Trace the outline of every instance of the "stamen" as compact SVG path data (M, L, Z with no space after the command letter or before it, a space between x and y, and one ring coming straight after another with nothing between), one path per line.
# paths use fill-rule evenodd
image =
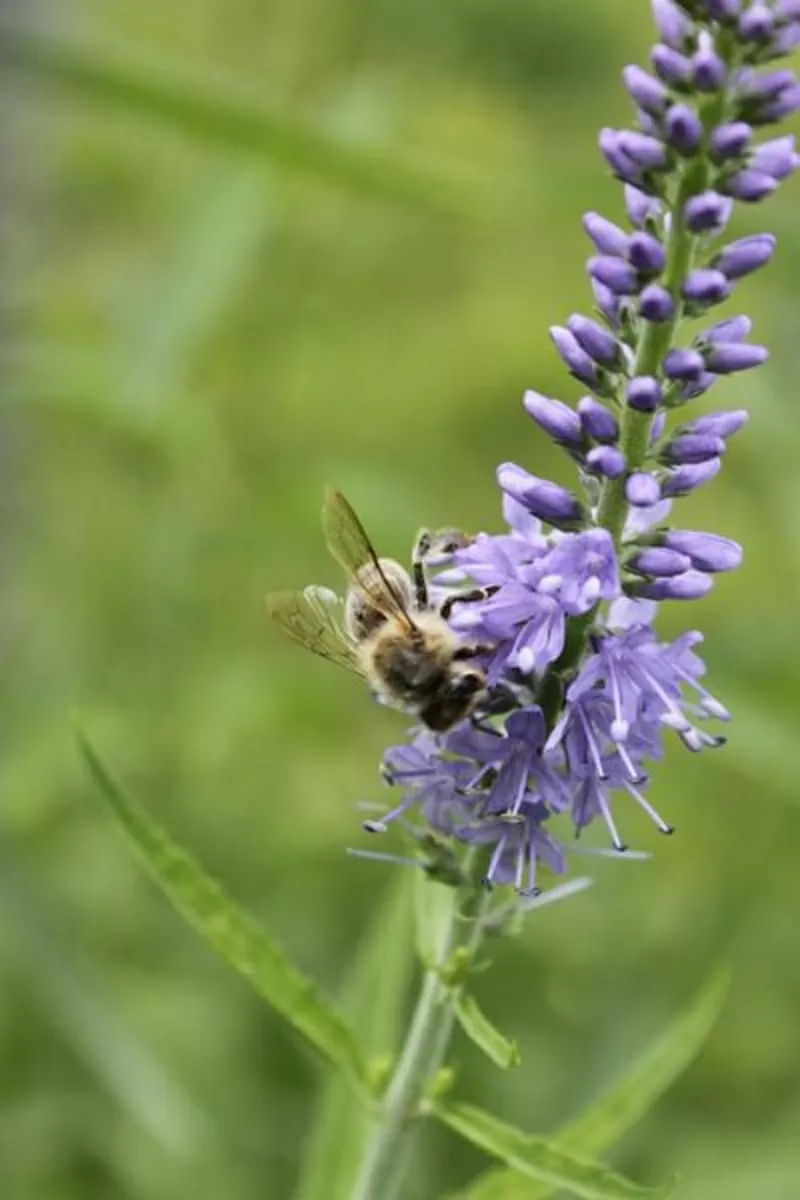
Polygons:
M616 748L619 757L622 761L632 783L643 783L646 779L646 775L641 774L636 768L624 745L618 744Z
M599 780L606 780L608 775L603 766L602 759L599 748L594 737L587 717L581 705L577 705L577 711L590 754L593 760Z
M371 851L348 847L345 852L350 856L358 858L390 863L395 865L410 866L418 868L424 868L425 864L420 860L409 857L374 851Z
M663 834L672 834L674 831L674 827L667 824L636 788L629 784L626 784L626 789L633 797L642 808L650 817L658 827Z
M610 734L613 741L619 743L627 738L630 726L623 716L619 681L616 669L609 656L608 667L608 676L611 689L614 718L610 726Z
M627 848L620 838L603 789L598 788L596 792L598 805L604 820L611 835L614 848L619 852L624 852Z

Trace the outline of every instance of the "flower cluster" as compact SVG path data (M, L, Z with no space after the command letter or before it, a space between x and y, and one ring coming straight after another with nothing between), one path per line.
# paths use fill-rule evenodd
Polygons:
M709 591L717 574L739 567L742 555L737 543L713 533L675 528L670 522L672 503L716 476L730 440L748 420L746 411L717 411L676 421L671 414L713 387L721 376L761 365L768 351L748 341L752 323L743 315L708 323L707 312L730 298L742 278L768 263L776 246L770 232L724 241L736 201L760 202L800 165L791 136L757 142L755 132L800 109L800 85L791 70L766 66L800 46L800 0L651 0L660 40L650 53L651 71L628 65L622 74L636 110L636 130L602 130L599 148L624 189L628 228L589 211L583 226L594 247L587 266L596 305L594 317L575 313L550 333L566 368L588 391L575 407L530 390L524 401L528 415L576 464L579 485L572 491L508 462L498 468L507 532L481 535L451 557L436 586L468 597L452 606L451 623L464 639L489 648L483 657L490 691L485 710L441 736L423 732L386 754L383 778L403 794L398 806L366 828L380 832L397 822L414 837L479 848L486 881L533 892L541 862L557 873L565 871L565 852L551 831L553 818L565 813L577 832L599 817L616 851L625 848L614 813L619 797L629 797L667 834L672 829L647 800L648 764L660 756L665 731L673 731L692 752L724 741L702 725L705 720L727 721L726 708L704 688L697 631L664 643L652 629L658 601L696 599ZM701 319L702 326L686 344L674 344L681 319Z

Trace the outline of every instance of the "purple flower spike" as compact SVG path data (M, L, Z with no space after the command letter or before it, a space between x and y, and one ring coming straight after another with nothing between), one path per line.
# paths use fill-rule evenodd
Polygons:
M646 286L641 293L639 301L639 312L644 319L655 323L667 322L673 316L675 307L673 299L668 290L659 285L654 283Z
M718 232L722 230L729 220L733 209L733 200L709 189L692 197L687 203L684 209L684 217L688 227L693 233Z
M705 361L699 352L691 349L676 349L669 352L664 360L663 369L668 378L680 381L693 381L698 379L705 369Z
M618 133L618 144L623 154L644 170L664 170L668 164L667 155L664 145L658 138L631 130L623 130Z
M717 436L697 434L677 435L665 446L661 456L664 461L672 465L694 464L703 463L720 456L725 453L726 445L725 440Z
M694 27L684 10L671 0L652 0L653 15L658 28L661 39L671 48L678 51L684 50L694 33Z
M617 479L625 473L627 466L625 457L616 447L608 445L599 445L589 451L585 460L587 469L594 473L610 479Z
M758 234L740 239L723 248L713 261L715 267L730 279L735 280L756 270L767 263L773 255L777 240L772 234Z
M737 31L739 38L746 42L751 42L762 44L770 40L775 30L775 15L764 3L754 3L740 15L737 25Z
M656 577L670 577L682 574L692 567L692 559L685 554L665 547L654 546L645 548L636 554L629 564L630 569L641 575Z
M732 288L730 282L724 273L720 270L712 268L694 270L688 275L682 289L684 298L695 306L709 307L722 302L731 294Z
M672 471L662 487L664 497L675 497L685 495L713 479L718 474L722 464L721 458L714 458L700 464L688 464L678 467Z
M568 405L529 389L524 395L524 407L528 413L546 433L558 443L573 449L580 449L583 445L583 433L579 417Z
M619 424L613 413L592 396L585 396L579 402L577 408L582 428L586 436L597 442L613 444L619 439Z
M596 322L580 314L572 314L568 319L567 326L585 352L598 363L610 367L619 366L621 356L619 343L616 338Z
M621 257L627 257L629 237L622 229L596 212L587 212L583 219L583 225L586 232L600 253L604 255L611 255Z
M644 472L634 472L626 482L626 497L629 503L638 508L648 508L658 503L661 498L661 489L655 477Z
M692 63L686 56L667 45L657 44L651 52L651 62L659 78L667 85L677 89L684 88L688 85L692 75Z
M665 536L665 546L689 558L693 567L704 572L714 573L735 570L741 565L743 554L741 546L733 540L721 536L700 531L672 530Z
M663 398L661 386L654 377L646 376L639 376L630 381L626 390L626 398L628 406L640 412L651 413L655 411L661 403Z
M631 236L629 246L629 257L632 264L641 274L656 275L662 271L665 263L665 252L663 246L655 237L645 232L636 232Z
M730 411L721 411L704 415L683 426L679 432L683 433L707 434L727 439L739 432L749 419L749 413L745 410L734 410Z
M574 335L566 328L559 326L552 326L549 331L552 340L558 352L571 374L589 386L594 387L598 381L594 362L582 347Z
M800 161L795 151L795 136L786 136L769 140L756 147L750 157L750 168L770 176L774 179L780 181L788 177L796 169Z
M720 90L725 83L727 74L725 63L715 51L711 43L707 40L692 58L693 81L697 89L702 92L714 92Z
M550 481L544 480L530 474L522 468L512 463L504 463L497 469L497 477L500 488L535 516L557 528L567 530L581 528L585 521L585 514L582 506L575 496L566 489Z
M636 595L658 601L671 599L680 600L696 600L706 595L712 589L713 581L707 574L691 569L675 577L655 580L651 582L634 585L634 591Z
M719 163L728 159L739 157L747 148L752 138L752 129L750 125L741 121L720 124L714 130L711 137L710 148L712 158Z
M698 149L701 143L704 131L702 122L694 109L684 104L675 104L670 107L665 120L665 131L668 142L681 154L687 156L694 154Z
M623 80L635 103L643 110L648 113L661 114L665 109L669 100L669 95L664 85L639 67L631 64L623 69Z
M768 359L768 350L764 347L756 345L741 343L722 343L713 345L706 355L707 368L717 374L727 374L752 368L760 365Z
M627 295L634 294L638 291L639 283L637 272L630 264L611 256L602 255L590 257L587 264L589 272L594 278L618 295Z
M626 209L630 221L636 228L643 229L649 224L658 220L661 213L661 206L659 201L633 186L626 184L624 190Z

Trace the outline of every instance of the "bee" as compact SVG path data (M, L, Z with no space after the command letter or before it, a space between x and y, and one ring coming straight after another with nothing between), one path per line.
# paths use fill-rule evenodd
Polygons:
M275 592L266 596L267 614L288 636L315 653L361 676L382 702L416 716L432 731L443 732L471 715L487 695L486 674L473 660L489 647L463 642L446 622L456 600L474 600L484 594L479 590L448 598L438 609L432 605L425 561L468 544L469 538L456 531L420 532L413 548L411 575L395 560L378 557L354 509L339 491L328 492L323 507L323 530L328 548L347 574L349 585L344 601L328 588L311 586L299 592Z

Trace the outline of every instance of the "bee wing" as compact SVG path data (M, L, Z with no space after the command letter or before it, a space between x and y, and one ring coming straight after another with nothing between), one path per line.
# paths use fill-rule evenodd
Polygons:
M269 593L266 597L267 616L278 625L288 637L321 657L333 662L363 677L364 673L353 643L345 631L343 624L343 601L326 587L309 586L302 591Z
M350 504L341 493L331 489L326 495L322 511L323 529L327 545L331 553L344 569L353 583L366 594L375 607L385 615L399 619L410 629L415 628L404 598L387 577L381 565L380 560L360 520ZM372 566L374 574L359 574L364 566Z

